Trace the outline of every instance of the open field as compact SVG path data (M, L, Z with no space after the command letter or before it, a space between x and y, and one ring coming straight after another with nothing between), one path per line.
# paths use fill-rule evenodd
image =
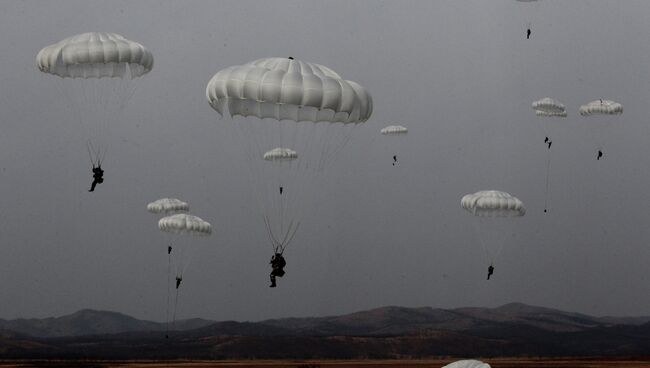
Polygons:
M289 360L267 361L189 361L177 362L143 361L73 361L60 360L40 361L0 361L0 367L24 368L39 367L74 368L78 367L91 368L109 368L113 367L126 368L163 368L167 367L178 368L307 368L343 367L374 368L398 368L441 367L455 359L439 360L369 360L347 361L293 361ZM493 367L498 368L533 367L587 368L601 368L618 367L631 368L650 367L650 358L644 359L613 360L579 359L533 359L502 358L498 359L483 359Z

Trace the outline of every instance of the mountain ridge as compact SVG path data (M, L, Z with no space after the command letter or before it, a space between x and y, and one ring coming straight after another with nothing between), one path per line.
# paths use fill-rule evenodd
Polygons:
M451 309L424 307L413 308L389 306L335 316L270 319L254 322L192 320L195 324L177 322L177 329L166 333L164 323L139 320L117 312L82 310L66 316L38 319L0 320L0 353L6 359L155 359L392 359L427 358L445 356L538 356L542 357L575 356L650 356L650 320L646 317L599 317L518 303L511 303L495 308L466 307ZM22 331L12 330L6 326L22 327ZM35 331L40 336L29 336Z

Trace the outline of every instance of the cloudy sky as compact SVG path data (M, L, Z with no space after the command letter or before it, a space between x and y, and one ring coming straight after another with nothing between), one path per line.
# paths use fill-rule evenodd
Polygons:
M184 276L178 316L216 319L257 320L272 317L330 315L388 305L449 307L494 306L515 301L599 315L647 315L650 308L650 285L647 281L650 247L649 206L650 128L647 117L650 88L649 4L645 1L408 1L26 1L0 2L0 263L1 287L0 318L59 316L84 308L115 310L145 319L165 320L167 258L154 216L144 210L147 203L163 196L177 196L192 204L192 212L211 222L216 233L202 244ZM221 131L222 122L205 100L205 84L220 69L264 57L287 56L320 63L365 86L373 96L375 109L370 121L356 128L345 148L306 193L302 226L287 255L287 275L276 290L268 287L270 253L256 201L251 199L251 176L242 155L235 154L240 143ZM85 144L93 114L81 121L61 82L35 68L35 55L43 47L72 35L90 31L117 32L148 47L156 57L153 71L139 80L120 120L111 122L105 181L94 194L87 191L91 176ZM484 280L487 264L472 217L458 206L462 195L484 189L506 190L526 202L528 213L508 223L493 281ZM626 110L620 117L586 119L576 113L581 104L603 97L621 102ZM561 121L536 118L530 102L550 95L566 104L570 117ZM409 136L395 144L379 134L380 128L396 122L409 127ZM544 195L548 151L542 141L547 134L553 139L548 198ZM390 164L393 152L399 153L400 163L394 167ZM603 161L594 160L598 147L606 153ZM549 214L543 214L545 197L549 200ZM530 24L531 40L524 38Z

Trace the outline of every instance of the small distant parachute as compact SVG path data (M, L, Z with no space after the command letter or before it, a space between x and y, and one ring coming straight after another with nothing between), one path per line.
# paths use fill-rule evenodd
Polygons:
M177 214L165 217L159 220L158 226L161 231L184 235L203 236L209 236L212 232L212 228L211 224L194 215L186 214Z
M545 97L532 103L532 107L535 111L537 116L556 117L566 117L567 115L566 109L565 105L558 101L549 97Z
M492 367L488 364L481 361L475 360L459 360L444 366L444 367L441 368L490 368ZM519 0L517 1L521 1L523 0Z
M159 230L165 233L175 236L181 236L174 244L174 260L176 267L176 275L182 277L183 273L187 267L191 260L197 247L195 243L197 239L190 239L190 237L194 238L199 237L206 237L212 235L212 228L211 224L196 216L184 213L179 213L159 219L158 226Z
M175 243L174 250L174 260L176 271L175 283L176 285L176 293L173 310L172 325L175 323L179 294L179 287L183 279L183 275L185 270L191 261L198 246L195 239L189 238L206 237L212 235L212 228L211 224L196 216L184 213L180 213L165 217L159 220L158 225L159 229L163 232L182 237ZM168 274L168 307L169 305L169 294L170 280Z
M276 148L266 152L263 156L264 160L269 161L289 161L294 160L298 158L297 152L289 148Z
M486 217L516 217L525 215L526 211L522 201L506 192L494 190L486 190L463 196L461 200L461 207L475 216Z
M556 117L563 118L567 117L566 106L559 101L549 97L545 97L532 103L532 107L535 111L537 116L542 117ZM551 124L543 123L545 124L541 124L545 133L545 137L544 144L548 147L547 154L546 176L545 185L545 200L544 213L547 213L548 207L549 180L551 165L551 153L550 151L552 143Z
M620 103L609 100L598 99L581 106L579 110L580 115L594 120L596 123L600 119L601 123L604 124L597 128L589 129L597 140L598 147L595 149L596 155L596 160L600 161L604 155L605 138L611 136L606 130L611 128L606 127L615 120L615 117L623 114L623 107Z
M147 210L152 213L157 214L164 214L166 215L181 212L187 212L191 209L187 203L175 198L162 198L147 204Z
M381 134L386 135L396 135L405 134L409 131L406 127L399 125L391 125L381 129Z
M162 198L148 204L147 207L148 212L155 214L168 216L166 215L175 214L181 212L188 212L190 208L188 204L185 202L175 198ZM170 322L169 317L171 286L172 260L172 252L174 247L171 241L172 234L167 233L167 241L166 250L168 258L167 271L167 293L166 316L166 323L167 337L169 332L169 324Z
M472 221L476 228L477 235L480 241L481 246L485 253L486 258L490 265L494 264L500 253L508 237L512 233L514 222L510 219L524 216L526 212L523 202L517 198L506 192L494 190L485 190L463 196L461 200L461 207L471 214L476 219Z
M584 116L597 115L619 115L623 113L623 106L619 103L609 100L595 100L581 106L579 110L580 115Z
M389 136L402 136L402 137L406 136L408 132L407 128L401 125L390 125L381 129L380 132L382 135ZM392 165L395 166L398 161L398 152L402 151L403 147L401 147L403 142L391 142L391 148L393 151L392 161L393 159ZM399 141L403 140L403 138L397 140Z

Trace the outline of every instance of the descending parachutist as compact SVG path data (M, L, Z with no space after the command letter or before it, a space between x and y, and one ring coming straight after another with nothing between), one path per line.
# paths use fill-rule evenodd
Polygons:
M494 268L492 264L488 267L488 271L487 280L490 280L490 276L494 273Z
M171 244L169 247L168 245L167 251L168 255L171 254L172 250Z
M393 157L393 161L394 161L392 164L394 167L397 162L397 157L395 154Z
M280 185L279 190L279 191L282 196L283 192L283 187L281 186Z
M529 39L531 35L531 30L529 27L527 30L527 39Z
M277 286L276 283L276 277L283 277L285 274L284 267L286 266L286 262L281 253L275 253L272 257L270 263L272 268L272 272L270 274L271 287L273 288Z
M600 150L598 150L597 155L597 160L601 160L599 159L603 157L603 152Z
M552 142L547 136L544 141L544 143L546 143L548 147L548 149L550 149L552 144Z
M176 276L176 289L178 289L182 281L182 276Z
M103 177L104 171L101 167L101 163L98 162L97 166L93 165L92 171L93 173L93 181L89 190L89 192L93 192L94 191L97 184L100 184L104 182Z

